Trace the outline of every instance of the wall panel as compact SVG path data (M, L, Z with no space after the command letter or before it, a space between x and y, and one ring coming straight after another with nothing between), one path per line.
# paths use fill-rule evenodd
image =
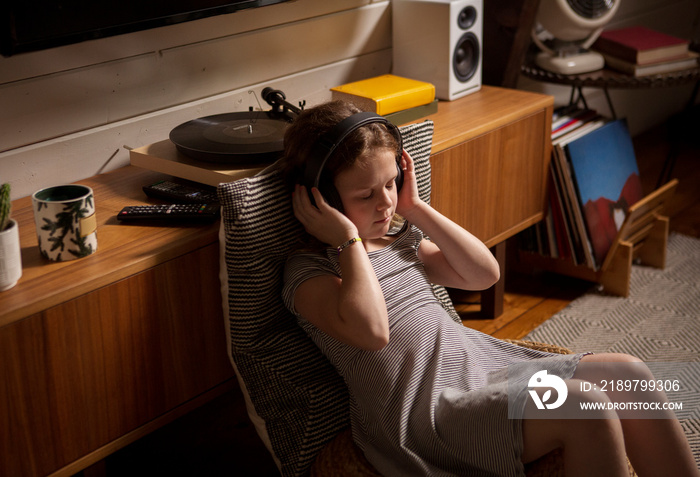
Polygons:
M0 57L0 85L7 83L108 62L158 51L235 35L350 10L374 3L387 3L389 0L335 0L331 2L323 0L295 0L282 4L263 8L243 10L232 14L221 15L194 21L74 44L47 50L27 53L7 58Z
M0 103L4 106L0 119L0 152L129 118L223 93L239 87L333 63L337 61L391 48L391 19L386 3L368 6L217 39L172 48L8 84L0 89Z
M290 100L305 100L310 104L329 99L328 88L344 82L389 72L391 67L391 27L389 0L341 0L334 2L319 0L297 0L292 2L172 26L7 58L0 58L0 180L12 182L13 198L25 197L40 188L58 183L71 182L128 164L128 153L124 146L137 147L167 138L169 131L179 124L198 117L268 105L247 92L254 90L258 96L265 85L282 89Z

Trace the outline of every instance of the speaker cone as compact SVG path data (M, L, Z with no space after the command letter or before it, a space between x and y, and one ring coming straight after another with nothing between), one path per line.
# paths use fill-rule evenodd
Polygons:
M472 6L468 6L461 10L458 16L458 25L461 29L466 30L472 27L476 21L477 17L476 9Z
M453 55L453 70L456 77L460 82L467 82L475 73L478 67L479 57L479 42L477 37L473 33L469 32L462 35L455 48Z

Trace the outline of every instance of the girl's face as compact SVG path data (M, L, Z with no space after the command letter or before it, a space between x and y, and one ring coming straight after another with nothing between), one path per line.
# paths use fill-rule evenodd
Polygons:
M383 237L389 230L397 205L397 193L395 180L397 175L395 151L382 148L358 159L353 166L340 172L335 178L335 186L341 198L345 214L356 226L360 235L363 239L374 239Z

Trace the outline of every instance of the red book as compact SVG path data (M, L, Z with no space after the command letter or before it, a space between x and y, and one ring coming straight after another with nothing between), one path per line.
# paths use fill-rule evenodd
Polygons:
M595 50L637 64L646 64L668 58L683 56L688 52L689 41L669 35L642 26L635 26L602 32L592 47Z

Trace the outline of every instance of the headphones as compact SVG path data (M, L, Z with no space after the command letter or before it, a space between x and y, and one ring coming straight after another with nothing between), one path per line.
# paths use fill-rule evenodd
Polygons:
M397 141L396 167L397 171L396 183L397 191L401 189L403 182L403 171L400 164L403 149L400 131L396 126L384 117L372 112L360 112L352 115L342 120L327 132L321 136L312 149L310 156L303 173L303 184L307 189L312 204L316 205L310 189L314 187L319 189L327 203L338 210L343 211L342 202L338 193L331 181L322 181L323 170L328 159L347 136L359 128L368 124L375 123L384 124Z

